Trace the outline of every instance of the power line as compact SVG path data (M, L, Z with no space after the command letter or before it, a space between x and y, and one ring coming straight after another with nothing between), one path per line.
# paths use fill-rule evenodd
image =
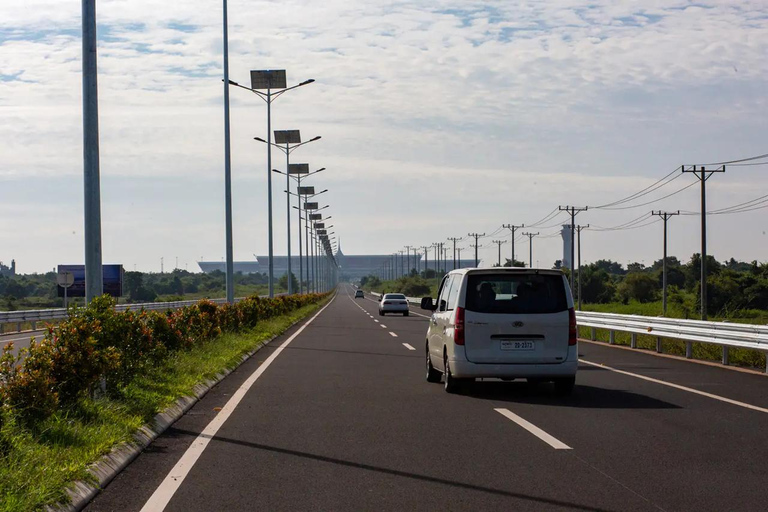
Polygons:
M649 205L663 200L673 196L689 188L695 184L694 182L676 191L654 200L639 204L630 206L609 207L601 208L607 210L623 210L636 208Z
M668 178L676 173L678 169L676 169L647 187L631 195L613 202L604 204L604 205L595 206L593 207L601 209L632 201L633 200L648 194L680 177L680 175L678 175L673 178L668 180Z
M701 165L708 166L712 165L717 166L721 165L732 164L751 161L757 160L765 158L768 158L768 153L765 154L736 160L704 164L698 164Z

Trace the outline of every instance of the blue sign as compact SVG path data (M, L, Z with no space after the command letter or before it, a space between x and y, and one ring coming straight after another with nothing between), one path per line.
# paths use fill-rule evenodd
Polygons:
M103 281L103 293L115 297L120 297L123 293L123 277L124 271L122 265L111 264L113 265L102 265ZM74 277L74 282L72 286L67 289L67 297L85 297L85 265L58 265L58 273L66 271L72 273ZM59 297L64 297L64 287L57 286Z

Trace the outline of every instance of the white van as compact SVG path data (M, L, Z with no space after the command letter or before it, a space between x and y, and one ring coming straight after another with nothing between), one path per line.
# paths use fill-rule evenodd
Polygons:
M491 269L466 269L454 270L445 276L439 287L437 305L430 296L422 299L421 308L432 311L426 342L426 375L428 382L438 382L443 374L446 392L457 392L463 384L476 378L527 379L532 382L553 381L558 394L568 394L573 390L578 364L578 353L576 319L571 292L564 274L560 270L498 267Z

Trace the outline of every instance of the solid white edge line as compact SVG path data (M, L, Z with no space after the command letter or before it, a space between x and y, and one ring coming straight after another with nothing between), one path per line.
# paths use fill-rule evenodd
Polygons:
M505 408L495 408L494 410L517 424L555 449L564 450L573 449L552 436L538 427Z
M402 343L406 348L412 351L415 351L416 349L414 347L407 343Z
M717 400L734 405L764 413L768 413L768 409L724 397L673 383L621 370L602 364L589 361L583 359L579 359L580 362L621 374L633 377L666 386L696 394Z
M140 512L160 512L164 510L206 448L210 441L239 404L251 387L283 350L335 300L335 296L327 304L278 347L248 378L233 395L217 415L198 436L185 452L177 463L171 470L142 508Z
M389 334L393 337L397 337L399 336L395 333L390 331Z

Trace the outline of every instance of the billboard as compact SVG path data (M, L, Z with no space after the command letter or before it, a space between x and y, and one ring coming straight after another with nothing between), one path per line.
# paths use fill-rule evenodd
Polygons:
M123 280L124 269L122 265L113 264L111 265L102 265L103 281L103 293L116 297L122 296ZM85 265L58 265L58 274L65 271L72 273L74 277L74 283L67 290L67 297L85 297ZM64 287L57 286L58 297L64 297Z

